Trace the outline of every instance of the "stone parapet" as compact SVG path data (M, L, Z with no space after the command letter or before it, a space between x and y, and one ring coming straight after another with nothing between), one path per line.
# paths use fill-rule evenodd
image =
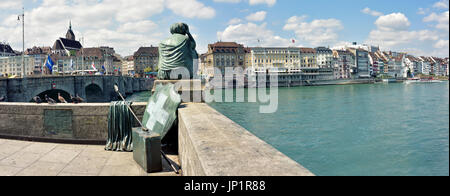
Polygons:
M182 105L178 112L179 116L179 156L183 171L183 175L188 176L313 176L314 174L268 144L255 136L245 129L212 108L205 104L196 104L195 103Z
M71 140L106 141L108 132L108 123L109 103L60 104L52 104L16 103L0 103L0 136L11 136L31 138L61 139ZM145 111L146 103L133 103L132 108L141 119Z

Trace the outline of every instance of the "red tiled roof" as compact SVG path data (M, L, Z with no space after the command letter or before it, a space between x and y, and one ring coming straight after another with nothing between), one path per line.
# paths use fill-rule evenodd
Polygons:
M243 47L243 45L239 44L238 44L235 42L217 42L213 44L209 44L209 47L213 47L214 48L218 47L223 48L236 48Z
M301 53L308 53L315 54L316 52L316 50L312 48L300 48Z
M157 47L140 47L137 52L134 53L134 57L143 55L154 56L159 56L159 48Z

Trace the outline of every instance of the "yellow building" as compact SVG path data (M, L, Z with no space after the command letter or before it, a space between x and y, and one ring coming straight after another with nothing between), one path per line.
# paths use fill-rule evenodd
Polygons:
M217 73L214 73L214 68L218 68L223 76L225 73L225 68L230 67L234 68L239 67L245 70L246 62L246 56L245 52L246 50L243 45L232 42L216 42L218 43L208 45L208 52L200 56L201 62L200 68L200 72L204 75L209 77L213 77Z
M253 72L287 72L291 73L300 72L304 68L319 68L317 65L316 54L315 49L311 48L299 48L295 47L279 48L256 47L251 49L251 53L247 57L250 63L249 67L251 67Z
M0 75L7 76L18 76L22 77L22 71L23 67L22 63L22 56L11 56L7 57L0 57ZM25 75L30 76L34 74L35 64L35 57L26 55L24 56L25 66Z

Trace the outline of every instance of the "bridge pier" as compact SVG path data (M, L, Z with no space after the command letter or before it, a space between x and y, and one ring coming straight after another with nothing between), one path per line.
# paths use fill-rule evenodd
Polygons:
M124 78L126 82L125 84L125 88L126 94L133 94L134 90L133 92L133 79L131 77L127 77L125 78Z
M4 101L8 101L7 93L8 81L6 80L0 80L0 97L3 96L5 96L6 100Z

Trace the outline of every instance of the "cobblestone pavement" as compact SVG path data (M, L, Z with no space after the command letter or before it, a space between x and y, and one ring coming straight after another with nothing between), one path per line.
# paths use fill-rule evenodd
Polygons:
M63 144L45 143L0 139L0 176L177 176L170 168L169 164L163 159L163 165L164 171L159 173L148 174L137 165L133 159L133 153L125 152L110 152L104 150L104 146L92 145L75 145ZM169 156L170 159L179 165L178 156Z

